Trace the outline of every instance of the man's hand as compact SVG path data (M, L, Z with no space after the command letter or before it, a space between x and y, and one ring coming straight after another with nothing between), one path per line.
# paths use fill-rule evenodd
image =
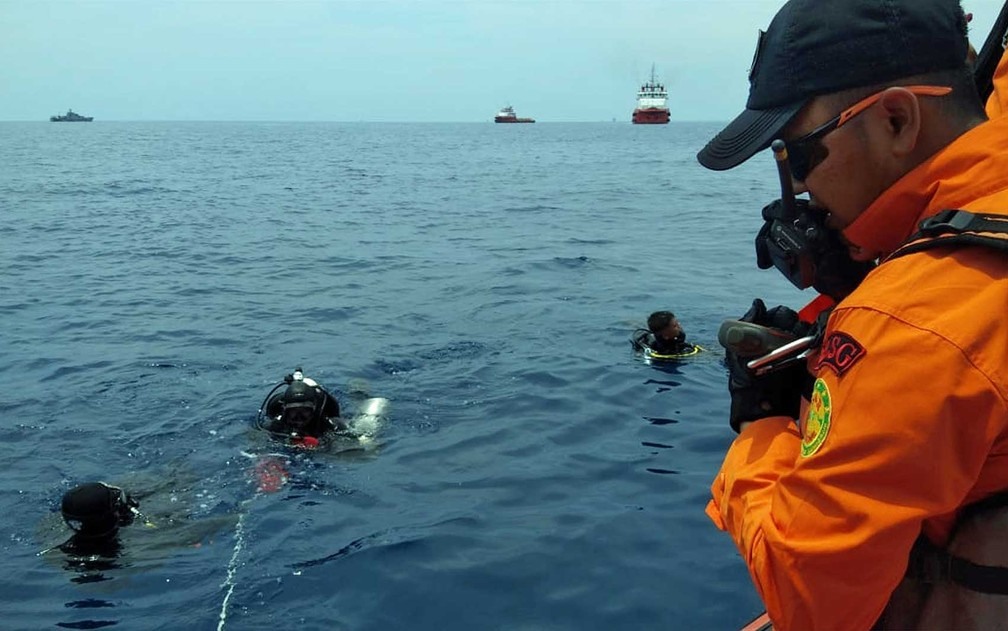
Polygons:
M809 375L804 364L798 364L757 377L747 368L746 363L750 358L743 358L730 351L726 351L726 363L729 369L729 391L731 396L730 426L739 433L741 424L771 416L786 416L797 419L800 408L802 394L805 390ZM809 327L798 319L797 313L783 305L768 310L761 299L755 299L749 311L742 317L742 321L780 329L801 336L806 335Z

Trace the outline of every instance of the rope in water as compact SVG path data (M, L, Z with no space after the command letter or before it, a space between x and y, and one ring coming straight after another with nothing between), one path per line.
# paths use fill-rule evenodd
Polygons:
M227 611L227 607L236 585L235 577L237 573L238 563L238 558L244 547L245 540L244 535L244 521L247 513L242 510L236 523L235 534L235 544L231 558L228 564L226 577L222 586L226 586L227 590L224 598L222 602L217 630L222 631L226 622ZM252 500L246 500L243 504L247 504Z
M245 518L248 513L246 509L251 502L264 493L270 493L278 491L286 482L289 475L284 467L282 462L273 455L267 453L265 458L261 456L242 451L242 455L256 461L255 474L257 481L257 489L253 497L241 502L241 509L235 528L235 544L232 555L228 563L226 576L222 586L227 588L221 606L217 631L223 631L227 618L228 605L237 584L236 577L239 564L238 559L245 546Z

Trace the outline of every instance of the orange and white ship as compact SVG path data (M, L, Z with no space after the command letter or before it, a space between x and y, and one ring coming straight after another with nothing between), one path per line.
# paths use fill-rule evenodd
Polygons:
M652 65L651 78L642 85L637 94L637 106L632 115L632 124L669 124L670 114L667 105L668 93L664 85L657 82L655 78L654 65Z
M512 106L508 105L500 110L495 116L495 123L533 123L536 121L532 118L518 117L516 114Z

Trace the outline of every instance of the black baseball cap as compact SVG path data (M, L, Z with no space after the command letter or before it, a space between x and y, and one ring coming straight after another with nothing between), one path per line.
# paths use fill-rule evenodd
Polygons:
M696 156L701 165L713 170L727 170L740 164L769 145L812 97L937 71L965 67L968 48L967 21L958 0L790 0L776 15L765 32L761 31L749 75L750 89L746 109L708 143Z

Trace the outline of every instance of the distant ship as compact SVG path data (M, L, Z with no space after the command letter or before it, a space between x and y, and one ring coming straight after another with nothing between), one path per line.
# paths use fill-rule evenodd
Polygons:
M93 121L93 117L89 116L82 116L72 111L72 109L68 109L66 115L54 115L50 117L50 122L89 122Z
M496 115L494 119L495 123L533 123L536 121L531 118L527 118L517 117L512 106L509 105L501 109Z
M668 92L664 86L656 82L654 70L654 65L652 65L650 81L645 82L638 91L637 98L637 106L632 115L632 124L669 124L670 116L667 102Z

